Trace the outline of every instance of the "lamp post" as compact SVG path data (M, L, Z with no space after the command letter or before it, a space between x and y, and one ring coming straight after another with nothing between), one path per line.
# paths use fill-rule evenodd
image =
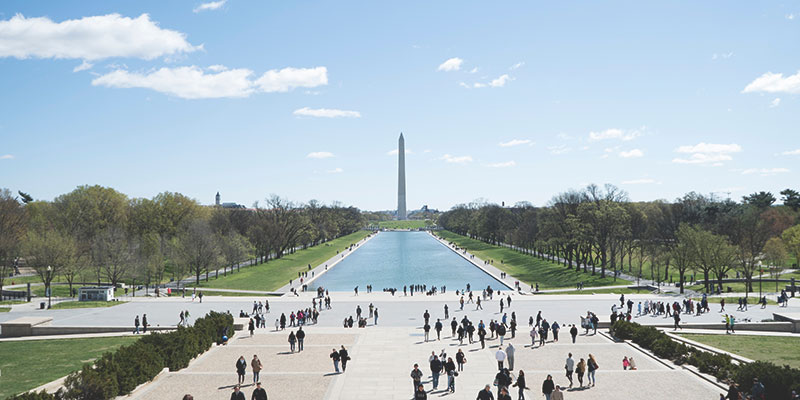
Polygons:
M762 284L763 268L760 269L759 280L759 302L761 301L762 295Z
M48 309L52 308L51 307L51 287L50 289L51 274L52 268L48 264L47 269L47 285L46 289L48 297Z

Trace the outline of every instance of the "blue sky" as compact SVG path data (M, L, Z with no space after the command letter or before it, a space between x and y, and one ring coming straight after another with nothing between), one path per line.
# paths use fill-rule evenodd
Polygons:
M406 139L408 207L413 210L424 204L442 209L479 198L507 204L525 200L541 206L558 192L592 183L612 183L628 191L633 200L673 199L691 190L736 198L757 190L800 189L800 118L800 2L555 2L537 5L530 2L273 2L230 0L216 2L112 1L51 2L3 1L0 10L0 186L31 193L36 199L50 199L83 184L107 185L135 197L150 197L162 191L177 191L209 204L218 190L224 199L249 205L274 193L296 201L339 201L366 209L393 209L396 205L396 155L389 154L402 130Z

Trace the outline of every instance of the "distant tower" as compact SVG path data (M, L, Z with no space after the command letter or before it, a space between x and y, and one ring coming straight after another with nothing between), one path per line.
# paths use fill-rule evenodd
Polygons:
M216 206L220 206L221 197L219 192L217 192L215 198L215 204Z
M398 220L407 220L406 201L405 165L405 159L404 138L402 132L399 137L398 146L398 197L397 216Z

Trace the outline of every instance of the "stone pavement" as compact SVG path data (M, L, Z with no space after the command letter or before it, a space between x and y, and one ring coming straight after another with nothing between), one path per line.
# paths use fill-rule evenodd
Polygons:
M494 355L500 340L487 340L487 348L482 350L479 343L459 345L457 340L452 340L448 329L443 336L443 340L424 342L422 331L417 327L330 328L310 326L304 329L307 333L305 351L290 354L286 339L289 331L257 330L255 336L239 333L229 345L216 347L196 360L185 370L164 375L135 393L130 399L157 399L178 398L189 392L197 399L227 399L237 380L234 365L239 356L243 355L248 363L256 353L266 368L261 373L261 380L271 400L292 399L326 400L333 399L410 399L412 395L410 372L414 363L418 363L425 374L423 382L427 390L432 390L428 358L432 351L438 354L444 349L449 357L454 357L459 347L465 353L468 361L463 372L456 379L456 394L445 392L446 378L441 378L438 390L429 394L429 398L473 399L482 386L493 382L497 367ZM600 335L578 337L577 344L572 344L564 331L559 343L548 343L543 347L530 349L530 338L523 332L511 341L516 348L515 371L524 370L530 390L525 394L532 399L541 398L541 384L547 374L552 374L557 385L567 386L563 365L568 352L572 352L576 361L593 353L599 364L596 387L570 390L565 394L566 399L639 398L646 392L648 399L715 399L722 390L684 370L651 358L627 344L613 342ZM352 358L345 373L334 375L329 353L342 345L347 347ZM622 371L622 356L635 357L638 371ZM247 399L252 392L252 374L249 365L244 390Z

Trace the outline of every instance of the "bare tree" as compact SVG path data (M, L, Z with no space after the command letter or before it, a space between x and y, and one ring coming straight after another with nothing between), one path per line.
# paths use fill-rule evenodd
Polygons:
M13 271L15 258L19 249L22 239L25 235L27 224L26 213L24 208L17 200L8 189L0 189L0 295L2 292L4 278L10 275Z

